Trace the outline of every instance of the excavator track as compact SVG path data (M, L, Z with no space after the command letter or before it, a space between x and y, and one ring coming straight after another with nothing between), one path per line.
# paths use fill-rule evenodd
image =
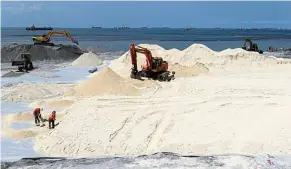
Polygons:
M153 73L149 73L142 71L140 71L136 73L132 73L130 77L134 79L137 79L142 80L143 76L145 78L147 78L160 81L161 82L170 82L170 81L175 79L174 74L175 76L175 72L174 71L172 72L167 71L165 72Z
M175 72L172 72L172 73L168 71L166 72L164 72L160 74L157 76L157 80L163 82L164 81L168 81L168 82L174 79L174 76Z

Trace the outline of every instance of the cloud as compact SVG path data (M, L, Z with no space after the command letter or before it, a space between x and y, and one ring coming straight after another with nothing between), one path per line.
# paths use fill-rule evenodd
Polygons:
M26 5L23 3L13 3L15 4L3 5L1 10L6 11L13 14L20 14L30 12L42 11L43 9L43 5L41 4L36 4Z

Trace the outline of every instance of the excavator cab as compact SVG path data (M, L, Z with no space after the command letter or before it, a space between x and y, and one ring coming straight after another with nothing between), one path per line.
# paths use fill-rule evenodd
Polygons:
M153 57L152 64L152 69L155 69L161 67L163 63L163 59L160 57Z

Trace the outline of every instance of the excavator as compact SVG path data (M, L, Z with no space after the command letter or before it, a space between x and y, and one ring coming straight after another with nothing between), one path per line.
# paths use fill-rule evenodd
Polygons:
M43 45L54 46L54 44L53 43L49 43L50 41L50 37L53 35L60 35L64 34L65 35L74 43L78 45L79 45L78 41L73 38L68 31L64 30L65 31L54 31L48 32L48 33L41 36L33 37L32 40L33 40L35 45Z
M261 54L263 54L263 51L258 49L258 45L255 43L254 43L249 39L245 39L245 42L243 47L241 48L248 51L252 51L257 52Z
M165 81L170 81L175 78L174 77L175 72L174 71L172 72L168 71L168 62L163 60L161 57L153 57L151 52L146 48L144 48L140 46L135 46L134 44L130 44L130 52L132 64L131 74L130 77L134 79L137 79L142 80L142 77L150 78L154 80ZM137 65L137 53L141 53L145 55L146 57L146 61L145 65L141 66L143 70L139 71L138 72Z

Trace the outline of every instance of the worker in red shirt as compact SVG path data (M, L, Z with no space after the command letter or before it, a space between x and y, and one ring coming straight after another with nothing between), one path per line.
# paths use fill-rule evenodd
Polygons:
M48 120L49 122L49 129L53 129L55 126L55 122L54 124L56 117L56 111L53 111L49 116Z
M38 126L40 125L40 121L44 121L43 120L41 116L41 110L42 112L43 108L36 108L33 113L35 119L35 123L37 127Z

